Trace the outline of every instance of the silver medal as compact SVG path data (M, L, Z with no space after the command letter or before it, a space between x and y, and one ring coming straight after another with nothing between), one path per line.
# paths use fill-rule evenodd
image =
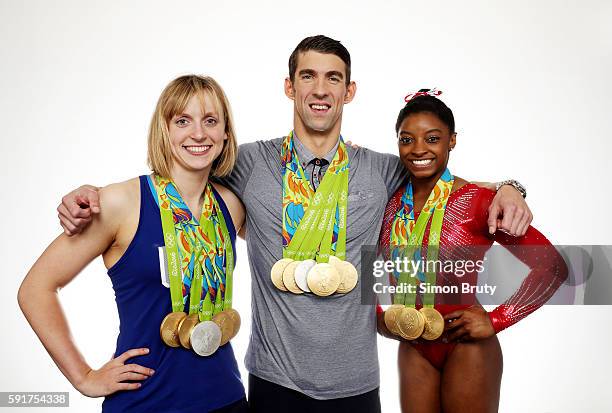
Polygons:
M214 353L219 348L221 341L222 333L218 325L211 321L207 320L196 325L191 334L190 341L193 349L199 356L208 356Z
M298 286L302 291L306 292L310 292L307 282L307 275L310 269L316 265L316 261L311 259L307 260L301 261L299 265L296 267L294 275L295 281Z

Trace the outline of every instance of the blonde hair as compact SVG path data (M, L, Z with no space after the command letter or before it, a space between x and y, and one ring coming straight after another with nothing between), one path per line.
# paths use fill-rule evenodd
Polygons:
M162 92L157 103L150 125L148 137L147 163L153 172L164 177L170 178L170 169L172 161L168 124L173 117L182 113L191 98L197 96L203 104L205 94L209 95L215 103L217 112L223 117L227 136L221 153L213 162L211 176L222 177L228 175L234 166L237 155L237 145L233 119L229 102L222 88L212 77L191 74L179 77L170 82Z

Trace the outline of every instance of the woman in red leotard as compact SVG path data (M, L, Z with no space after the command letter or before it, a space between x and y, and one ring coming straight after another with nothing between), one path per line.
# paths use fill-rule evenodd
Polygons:
M420 339L408 341L391 333L385 324L382 309L377 316L379 333L387 337L400 340L398 361L399 365L402 412L493 412L498 410L502 370L502 353L496 334L517 322L544 304L567 277L567 269L561 257L547 239L531 226L523 237L513 237L500 231L490 235L487 223L488 208L495 194L491 191L468 182L455 176L444 214L439 244L439 260L444 261L460 259L479 261L494 241L505 246L531 270L515 293L491 312L487 312L471 294L435 296L435 308L445 317L445 331L441 337L433 341ZM396 124L400 157L409 172L412 185L414 218L416 220L430 193L446 170L449 156L456 143L454 118L451 110L429 90L420 90L400 112ZM389 201L385 213L380 241L383 251L388 251L391 239L392 227L401 208L406 185L402 185ZM477 284L478 273L474 271L459 278L452 274L437 274L437 285L449 285L461 283ZM428 245L430 221L423 237L423 249ZM478 246L463 249L456 246ZM417 309L421 306L417 297Z

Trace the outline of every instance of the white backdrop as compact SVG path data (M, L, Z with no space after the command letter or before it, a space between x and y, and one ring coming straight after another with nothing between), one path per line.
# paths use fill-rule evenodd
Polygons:
M281 136L291 129L292 106L282 91L289 53L304 36L321 33L343 41L353 56L353 77L358 86L356 99L345 108L343 136L378 151L395 152L393 123L407 92L434 85L446 92L441 98L454 110L459 133L450 168L463 178L494 181L512 177L526 184L535 225L557 244L610 244L610 223L605 219L611 194L601 186L609 169L612 92L612 6L607 1L529 2L455 1L443 2L388 1L370 2L206 1L158 2L14 1L0 0L0 99L2 183L0 224L6 235L0 240L3 268L0 300L3 328L0 350L0 391L71 391L71 412L97 411L102 399L87 399L74 390L59 372L20 313L16 301L17 286L38 255L60 231L55 210L62 194L83 183L104 185L148 172L145 164L147 126L160 91L176 75L193 72L213 75L224 87L233 106L240 142ZM500 335L505 360L500 411L505 412L548 412L609 411L612 407L607 378L612 365L609 351L611 307L546 307ZM96 260L60 295L79 346L92 366L99 367L113 354L118 323L112 288L101 260ZM245 244L239 244L236 301L245 323L234 345L241 366L249 335L250 284ZM383 412L399 412L395 343L379 338Z

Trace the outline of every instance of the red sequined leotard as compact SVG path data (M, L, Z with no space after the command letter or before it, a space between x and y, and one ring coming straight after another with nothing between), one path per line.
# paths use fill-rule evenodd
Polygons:
M530 271L518 290L502 304L489 313L492 324L496 333L514 324L541 306L551 297L567 276L567 268L562 258L546 238L531 225L523 237L513 237L498 230L493 236L488 233L488 209L495 195L493 191L469 183L452 193L449 197L442 226L440 241L440 260L481 260L488 249L495 241L507 247L509 251L529 267ZM441 338L435 341L417 340L410 343L437 368L441 368L455 343L447 343ZM380 245L383 251L388 250L393 219L401 204L401 199L405 187L401 186L387 204L380 239ZM477 302L475 296L462 294L460 298L436 295L434 307L444 315ZM460 283L478 284L478 273L474 271L461 277ZM457 277L452 276L438 277L437 285L457 283ZM429 226L426 230L423 245L428 244ZM462 250L460 246L472 246ZM539 246L531 248L524 246Z

